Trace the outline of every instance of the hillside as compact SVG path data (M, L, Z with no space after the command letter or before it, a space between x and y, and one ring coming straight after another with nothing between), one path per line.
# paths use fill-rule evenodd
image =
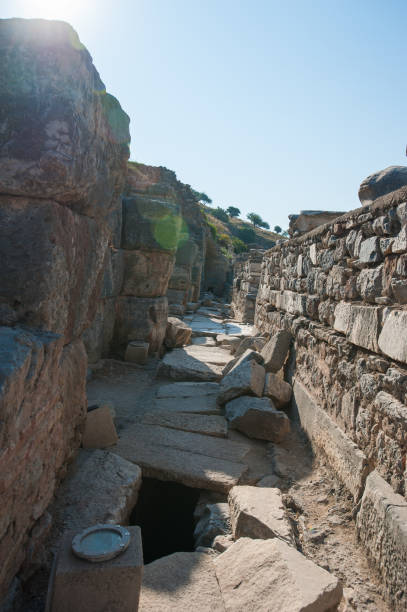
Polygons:
M282 239L282 236L274 232L259 227L255 227L250 223L239 218L229 218L228 223L219 219L212 214L213 210L211 207L201 204L202 210L206 217L206 220L215 238L226 247L233 247L234 252L242 252L250 248L270 249L277 242L275 241Z

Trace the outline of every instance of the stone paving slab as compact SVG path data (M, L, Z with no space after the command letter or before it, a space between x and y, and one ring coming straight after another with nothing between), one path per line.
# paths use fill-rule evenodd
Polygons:
M159 386L157 391L156 398L179 398L209 396L218 395L219 391L219 384L214 382L206 382L202 383L190 382L179 382Z
M205 451L200 439L205 439L206 452L218 455L226 455L219 448L231 441L158 427L136 424L125 432L126 433L112 450L120 456L129 461L136 463L142 468L143 476L182 483L187 486L222 492L227 492L235 485L239 483L247 471L247 466L239 461L233 461L216 456L211 456L199 453L193 450ZM214 448L207 448L212 445L206 442L218 443L218 452L214 452ZM178 442L174 443L170 437L178 438ZM163 430L167 435L162 435Z
M217 415L213 415L191 414L175 412L171 414L163 412L147 413L141 421L145 424L156 425L173 429L201 434L211 436L225 438L227 435L227 421L223 416Z
M157 560L145 566L144 570L139 608L139 612L191 612L191 608L197 612L224 612L224 607L211 556L207 554L198 552L178 552Z
M216 396L211 395L209 396L198 396L195 398L190 397L170 398L156 398L152 405L151 409L149 413L157 412L176 413L191 413L201 415L218 415L222 413L218 405Z
M182 381L217 381L221 379L222 375L222 369L232 358L229 352L223 349L216 347L208 347L191 345L183 348L173 350L165 355L160 365L159 371L159 375Z

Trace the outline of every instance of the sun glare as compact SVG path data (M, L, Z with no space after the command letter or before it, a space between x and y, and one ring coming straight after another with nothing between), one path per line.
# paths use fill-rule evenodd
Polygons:
M92 2L85 0L17 0L14 5L16 16L22 16L32 18L57 19L70 22L75 18L86 16L89 11Z

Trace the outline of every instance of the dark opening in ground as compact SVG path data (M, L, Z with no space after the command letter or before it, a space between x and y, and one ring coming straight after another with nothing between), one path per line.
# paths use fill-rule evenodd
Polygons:
M137 504L130 518L130 524L140 526L142 534L144 559L145 565L161 557L180 551L194 551L194 545L193 532L195 527L193 513L200 494L200 490L187 487L181 484L161 481L144 477Z

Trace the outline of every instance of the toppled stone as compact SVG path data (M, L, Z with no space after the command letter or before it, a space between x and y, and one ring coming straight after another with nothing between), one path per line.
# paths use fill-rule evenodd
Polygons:
M102 449L113 445L117 442L118 438L112 416L109 406L101 406L87 412L87 416L82 441L82 446L85 448L100 448Z
M223 366L232 359L228 352L218 347L208 348L192 345L184 348L175 349L165 355L160 365L159 371L159 375L166 376L175 380L191 381L216 381L221 379Z
M178 552L159 559L145 566L144 570L139 608L139 612L191 612L191 608L201 612L211 612L224 610L222 599L213 564L212 557L202 552Z
M407 185L407 168L403 166L390 166L367 177L361 184L359 190L359 198L362 204L365 205L369 204L379 197L380 197L397 190Z
M54 507L59 520L63 523L65 529L70 529L78 531L98 523L127 524L131 512L136 504L142 480L142 476L140 467L110 452L99 450L81 450L68 475L58 490Z
M227 435L227 422L223 416L217 415L190 414L181 412L154 412L145 413L143 419L143 423L153 425L157 425L174 429L202 434L217 437L225 438Z
M292 386L274 373L268 373L265 378L265 382L263 394L264 395L272 399L275 403L277 407L283 406L289 403L292 395Z
M283 366L289 350L291 338L291 334L284 330L280 330L269 340L262 350L261 353L264 359L264 365L267 372L278 372Z
M210 547L215 537L219 535L226 535L230 533L230 513L228 503L207 504L203 513L195 528L194 533L195 547L203 546Z
M265 337L246 337L241 340L235 352L235 357L238 358L249 349L259 352L262 350L267 341Z
M228 402L225 407L226 415L231 427L240 431L251 438L280 442L285 438L290 431L290 422L286 414L283 412L276 410L271 401L266 398L256 398L247 396L243 396Z
M272 609L290 612L319 611L324 612L336 608L342 598L342 588L338 579L309 560L291 546L276 538L268 540L254 540L247 538L241 538L226 551L214 559L215 568L225 607L227 612L246 612L252 610L258 612L268 612Z
M140 341L131 341L127 346L125 356L125 361L136 363L142 365L146 364L148 360L149 343Z
M264 388L265 372L264 368L255 361L252 360L248 361L244 361L232 369L221 381L218 399L219 404L223 404L239 396L250 394L261 396Z
M378 345L382 352L392 358L407 364L407 312L400 310L391 310L384 319L383 326L378 341Z
M245 352L238 357L236 356L230 361L225 366L222 372L224 376L230 372L235 368L245 362L248 362L253 360L257 362L258 364L263 365L264 361L262 356L257 352L248 348Z
M279 538L289 544L294 546L294 536L284 506L281 491L277 488L267 488L251 486L234 486L229 493L228 500L230 508L232 532L235 540L242 537L257 539Z
M171 348L181 347L188 344L190 340L192 332L192 329L181 320L175 317L169 317L167 323L166 333L164 342L166 347Z

